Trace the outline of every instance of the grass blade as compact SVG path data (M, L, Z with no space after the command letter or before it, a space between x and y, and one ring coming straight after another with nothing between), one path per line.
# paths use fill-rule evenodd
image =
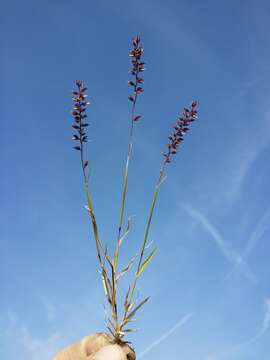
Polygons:
M130 268L136 259L137 259L138 255L135 255L124 269L117 275L116 280L118 281L121 277L125 275L125 274Z
M129 314L127 316L125 321L126 323L129 322L139 309L148 301L150 297L148 297L146 298L135 307L133 311Z
M157 249L157 247L155 247L145 260L140 267L137 272L137 277L139 277L144 270L148 265L153 258L154 255Z

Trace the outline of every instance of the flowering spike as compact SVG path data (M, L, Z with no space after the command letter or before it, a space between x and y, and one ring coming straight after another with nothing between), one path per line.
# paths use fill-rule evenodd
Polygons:
M133 108L135 106L137 98L137 96L143 92L143 88L138 84L142 85L144 83L144 79L140 76L139 75L140 72L144 71L144 62L141 61L141 57L143 52L143 49L140 45L140 39L138 36L134 38L132 43L133 47L129 54L131 58L132 67L130 71L130 73L134 76L134 80L130 80L128 81L129 85L133 87L134 91L133 94L134 95L129 97L129 101L133 102ZM136 121L140 119L136 117L134 115L134 108L133 109L133 113L132 120Z
M168 144L167 145L168 149L167 153L162 152L162 154L165 158L164 162L166 163L170 163L171 161L171 157L177 153L177 149L183 140L183 135L184 135L188 132L190 123L194 121L197 117L197 112L196 108L197 106L197 102L193 101L190 109L186 108L185 107L181 117L179 117L176 124L173 128L174 129L173 133L169 136L170 143Z
M81 80L75 80L75 84L77 88L76 90L72 92L75 97L73 97L74 105L72 113L74 120L74 124L72 124L72 128L78 132L73 135L72 139L78 141L79 145L74 147L74 149L81 152L81 157L82 167L84 176L86 182L86 176L85 169L87 166L88 162L83 160L83 144L87 142L88 138L85 132L86 128L89 124L83 121L87 118L86 112L87 106L90 104L85 99L87 96L86 92L87 88L86 88Z

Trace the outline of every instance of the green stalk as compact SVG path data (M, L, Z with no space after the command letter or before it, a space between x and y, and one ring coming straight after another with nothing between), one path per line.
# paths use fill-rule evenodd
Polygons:
M117 310L116 295L116 291L115 280L116 276L113 264L109 258L105 249L100 239L98 228L95 216L93 209L91 197L88 185L88 181L85 185L85 188L87 197L87 201L90 217L92 224L95 240L98 257L99 263L101 269L102 277L103 285L104 283L105 294L109 303L111 307L113 319L115 320L116 326L118 326L118 317ZM111 268L112 286L110 285L108 277L107 272L101 258L101 251Z
M114 256L114 262L115 270L117 270L117 267L119 255L120 242L122 230L124 214L126 198L127 189L127 185L129 170L129 165L132 153L133 139L134 120L135 109L137 97L136 89L137 85L136 84L135 91L135 98L132 106L131 115L131 122L129 136L128 152L127 157L124 176L123 183L123 188L121 202L120 215L120 219L118 229L118 235Z
M120 215L120 219L118 229L118 235L116 244L115 251L113 258L113 265L114 275L112 278L113 284L114 296L115 308L117 303L117 285L118 281L116 277L117 277L117 268L119 256L119 252L121 244L121 235L122 231L123 221L125 206L126 199L127 185L129 170L129 165L131 157L132 151L133 128L133 121L135 109L136 99L135 95L135 102L133 103L131 115L131 122L129 140L128 151L126 163L124 176L123 183L123 188L121 202ZM121 331L121 324L119 324L117 317L116 325L115 338L118 339Z
M129 164L131 156L132 144L130 141L129 147L128 154L126 162L124 177L123 183L123 187L121 203L120 216L120 220L118 230L118 235L115 252L114 257L114 264L115 268L117 268L119 253L120 243L123 220L125 205L127 188L127 184L129 169Z
M117 277L117 268L119 256L119 252L121 244L121 237L123 222L125 206L126 198L127 186L129 171L129 165L132 153L133 139L134 120L136 102L137 100L137 91L136 93L137 85L137 76L136 74L135 96L131 112L131 122L129 136L129 140L127 157L124 176L123 183L123 188L121 202L120 215L120 219L118 229L118 234L115 251L113 259L113 264L115 275ZM117 338L121 332L123 325L123 321L119 324L117 321L117 329L115 333L115 337ZM117 285L118 281L115 277L115 300L117 304ZM126 315L126 309L125 312Z
M160 172L160 175L157 182L153 196L151 205L150 210L148 215L146 228L143 241L141 248L139 261L135 275L134 281L131 289L129 303L130 304L132 303L134 292L135 291L138 279L143 269L141 268L144 254L146 248L149 232L156 203L161 184L165 180L164 176L165 166L165 161ZM146 260L143 265L147 266L148 262L151 260L156 250L155 248L151 253Z

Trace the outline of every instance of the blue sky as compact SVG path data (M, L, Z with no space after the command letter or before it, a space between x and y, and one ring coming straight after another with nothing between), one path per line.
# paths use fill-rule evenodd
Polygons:
M151 295L150 301L138 315L136 325L139 331L130 337L140 358L148 359L225 360L269 360L270 309L269 266L270 207L269 203L270 153L270 40L269 36L270 4L265 1L128 1L11 1L2 4L1 19L2 46L1 67L2 88L1 95L2 120L0 124L1 161L0 280L0 356L4 360L37 360L48 360L62 347L87 334L104 329L103 292L98 276L94 243L86 212L78 155L72 148L71 136L70 95L74 79L83 79L87 85L91 106L88 112L90 121L88 155L92 167L91 182L94 205L102 236L111 245L117 234L120 198L120 186L126 154L129 120L128 85L130 62L128 54L132 37L139 33L142 39L146 65L144 93L139 99L138 110L144 117L136 124L133 157L131 165L126 215L134 215L132 230L121 253L123 265L139 246L142 239L146 216L169 133L181 109L195 99L199 100L199 120L193 124L180 152L168 169L167 178L161 190L149 239L158 247L155 259L140 281L140 296Z

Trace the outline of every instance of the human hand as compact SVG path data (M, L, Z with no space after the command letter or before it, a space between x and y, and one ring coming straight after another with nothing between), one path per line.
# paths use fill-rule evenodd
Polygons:
M113 339L110 335L103 333L98 333L93 335L85 337L79 341L69 346L56 355L53 360L135 360L136 358L135 352L133 351L131 347L124 343L120 345L114 343Z

